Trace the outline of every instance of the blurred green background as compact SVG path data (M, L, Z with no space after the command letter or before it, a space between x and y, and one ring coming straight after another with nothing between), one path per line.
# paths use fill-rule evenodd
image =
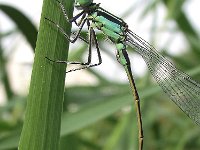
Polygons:
M137 149L137 134L136 115L133 100L126 77L122 67L116 62L114 46L107 42L102 34L98 32L98 37L101 49L103 53L103 65L93 69L89 69L72 73L66 75L66 88L64 98L64 102L61 132L60 150L130 150ZM191 19L190 16L198 14L200 12L194 12L190 13L187 8L192 7L191 3L195 1L177 0L160 0L144 1L134 0L124 8L120 9L119 16L125 19L129 25L131 30L147 40L158 49L163 55L167 57L175 63L177 67L190 75L196 80L200 81L200 46L199 31L200 23L194 25L194 19L199 19L195 17ZM200 128L195 124L169 99L155 82L149 72L141 63L142 57L137 65L138 56L133 50L129 49L134 74L141 99L141 103L144 132L144 150L200 150ZM9 66L13 59L17 44L14 37L21 33L32 49L31 57L33 58L37 33L37 29L33 23L33 18L29 17L18 8L7 4L0 3L0 84L1 89L0 92L3 102L0 107L0 150L13 150L17 149L19 138L23 123L26 104L26 99L28 92L27 88L22 92L18 92L13 87L13 82L12 78L18 78ZM87 56L87 46L84 42L80 41L72 46L69 55L69 60L75 60L84 61ZM1 15L6 15L16 25L6 31L1 31L4 24L1 19ZM31 63L19 63L18 71L25 72L30 76L31 68ZM107 1L100 1L109 11L114 12L106 6ZM28 84L24 83L20 80L20 88ZM85 29L82 34L87 37ZM140 70L135 72L134 66ZM3 44L8 39L8 44ZM73 28L74 32L77 29Z

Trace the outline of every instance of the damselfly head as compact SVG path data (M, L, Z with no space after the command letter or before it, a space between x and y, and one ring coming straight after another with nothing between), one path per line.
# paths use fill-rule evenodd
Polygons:
M75 6L77 9L81 9L81 7L86 7L92 4L93 2L93 0L75 0Z

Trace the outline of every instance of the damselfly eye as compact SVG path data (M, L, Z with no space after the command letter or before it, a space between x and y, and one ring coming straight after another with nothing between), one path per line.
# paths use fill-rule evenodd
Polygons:
M82 7L81 7L79 3L75 3L74 6L76 9L81 10Z
M84 7L88 6L93 3L93 0L76 0L75 3L76 8L78 6L80 6Z

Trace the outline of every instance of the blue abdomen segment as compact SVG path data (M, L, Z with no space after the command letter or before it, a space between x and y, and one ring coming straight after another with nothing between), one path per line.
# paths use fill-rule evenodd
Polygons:
M95 18L95 22L96 21L100 23L106 28L112 31L117 33L121 33L122 32L121 27L121 26L109 20L102 16L98 16Z
M125 38L124 31L124 27L122 26L123 22L122 24L121 20L116 19L112 17L112 18L105 12L99 11L97 11L92 14L91 15L89 19L92 20L94 26L98 29L102 31L111 41L116 42L123 41Z

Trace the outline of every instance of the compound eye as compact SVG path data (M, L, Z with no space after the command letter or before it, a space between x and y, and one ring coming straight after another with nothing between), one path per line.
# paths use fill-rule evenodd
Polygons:
M74 7L78 10L82 10L83 9L81 5L80 6L79 2L75 2Z
M93 2L93 0L76 0L75 3L76 4L82 7L86 7L92 4Z

